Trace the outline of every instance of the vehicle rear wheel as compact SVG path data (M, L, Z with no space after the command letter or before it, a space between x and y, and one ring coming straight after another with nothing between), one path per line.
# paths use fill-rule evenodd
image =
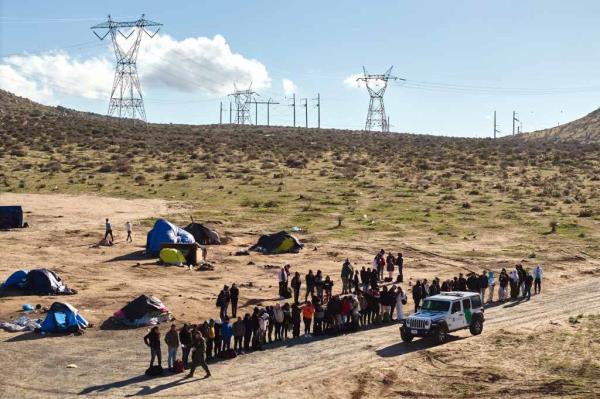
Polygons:
M437 344L442 344L446 342L448 338L448 330L446 326L444 325L440 325L442 326L437 327L436 332L435 330L434 338Z
M410 343L413 339L414 337L410 332L409 330L405 328L401 328L400 331L401 335L401 339L406 343Z
M480 318L476 318L478 319L473 320L470 326L470 331L472 335L478 335L482 333L483 327L483 323Z

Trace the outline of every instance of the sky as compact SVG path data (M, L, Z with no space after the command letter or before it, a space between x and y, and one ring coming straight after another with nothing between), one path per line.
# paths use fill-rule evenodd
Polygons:
M600 89L600 2L593 0L519 0L341 1L332 2L307 0L300 2L230 0L226 2L182 1L64 1L0 0L0 88L46 104L106 114L114 73L114 54L110 40L100 41L89 27L105 21L110 13L115 20L133 21L144 13L147 19L164 24L154 38L143 36L137 64L149 122L206 124L219 122L220 102L224 103L223 122L229 122L229 94L237 87L243 89L249 86L260 95L257 100L280 102L269 109L271 125L293 125L292 94L297 96L297 125L304 126L307 110L309 127L317 126L316 96L321 95L321 127L363 129L370 99L366 89L355 80L364 65L369 73L381 74L393 65L392 75L406 80L389 81L384 100L392 131L453 136L490 137L493 133L493 115L496 110L499 136L511 134L513 109L525 132L550 127L584 116L599 107ZM266 124L266 106L258 105L258 124Z

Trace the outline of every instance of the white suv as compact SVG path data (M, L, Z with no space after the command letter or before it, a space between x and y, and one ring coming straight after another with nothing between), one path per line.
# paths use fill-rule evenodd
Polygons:
M407 343L412 341L415 336L423 337L431 336L440 344L446 341L449 333L455 331L468 328L473 335L480 335L483 329L484 317L484 310L479 293L467 292L445 292L424 299L420 310L401 322L400 333L402 340Z

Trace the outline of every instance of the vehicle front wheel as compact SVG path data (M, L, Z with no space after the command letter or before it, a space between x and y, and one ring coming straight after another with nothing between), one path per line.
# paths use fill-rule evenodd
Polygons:
M470 331L472 335L478 335L482 333L483 327L483 323L480 318L476 318L478 319L473 320L470 326Z
M448 330L446 326L444 325L440 325L435 331L434 338L437 344L442 344L446 342L448 338Z
M402 328L400 330L401 335L401 339L406 343L410 343L413 339L414 337L408 329Z

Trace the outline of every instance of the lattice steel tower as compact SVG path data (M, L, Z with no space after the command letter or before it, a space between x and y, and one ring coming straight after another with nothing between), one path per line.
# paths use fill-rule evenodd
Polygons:
M386 116L385 108L383 99L387 86L389 80L405 80L391 75L392 66L383 74L376 75L372 74L368 74L364 66L363 67L364 76L357 79L358 82L362 81L364 82L370 96L369 108L365 125L365 131L375 131L379 127L382 132L388 132L389 130L388 120Z
M235 104L236 115L235 116L235 124L251 124L251 120L250 105L254 103L253 98L256 93L251 89L251 83L248 89L244 90L239 90L234 82L234 92L228 95L234 98Z
M140 119L146 122L146 117L136 63L140 45L143 34L148 35L151 39L159 31L162 24L145 19L144 14L137 21L114 21L109 14L106 22L91 27L95 35L102 41L110 35L114 50L116 59L115 75L108 108L108 115L121 118ZM155 28L151 33L147 28ZM131 44L127 40L133 36Z

